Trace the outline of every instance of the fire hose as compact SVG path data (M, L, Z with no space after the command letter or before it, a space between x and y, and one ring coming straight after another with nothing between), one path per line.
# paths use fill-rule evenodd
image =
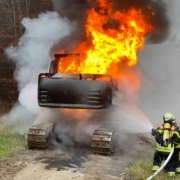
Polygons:
M148 178L145 180L150 180L158 174L166 165L169 161L173 154L174 150L174 145L173 143L172 149L168 157L161 167L152 175Z

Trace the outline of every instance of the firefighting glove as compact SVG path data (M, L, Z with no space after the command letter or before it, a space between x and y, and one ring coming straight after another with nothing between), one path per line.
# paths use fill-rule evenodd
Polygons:
M173 142L176 143L180 143L180 139L177 134L173 134L172 139Z
M154 128L153 128L151 132L152 137L153 136L156 136L157 132Z
M174 143L175 141L173 137L172 137L169 139L169 143Z
M158 133L156 133L155 139L158 144L162 144L163 142L163 138L162 134Z

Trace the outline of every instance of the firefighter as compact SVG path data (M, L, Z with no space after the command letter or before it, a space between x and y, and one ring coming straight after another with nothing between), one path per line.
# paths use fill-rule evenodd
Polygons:
M176 169L175 168L176 172L176 173L180 174L180 163L179 159L180 145L180 141L178 135L175 134L174 137L175 145L175 149L173 155L174 160Z
M180 137L179 139L180 135L180 129L177 125L176 120L175 122L175 117L173 122L172 120L172 125L173 125L172 129L175 129L175 134L174 132L173 137L175 148L173 155L175 165L176 169L175 170L177 174L180 174L180 163L179 159L180 145Z
M176 169L176 173L180 174L180 163L179 159L180 145L180 138L179 140L180 133L180 129L177 125L175 121L175 119L173 123L176 128L176 132L177 131L173 136L174 136L175 147L174 154L173 155Z
M164 123L165 124L163 124L156 129L158 130L152 129L152 135L155 136L156 141L158 144L156 150L154 154L153 168L152 169L153 171L157 171L159 168L163 160L165 160L168 156L171 151L172 147L172 143L178 144L180 142L180 138L179 131L175 123L175 119L172 113L168 112L167 111L163 117ZM176 159L177 157L177 153L175 153L171 158L165 168L168 172L168 175L171 176L175 176L175 169L177 165L178 164Z

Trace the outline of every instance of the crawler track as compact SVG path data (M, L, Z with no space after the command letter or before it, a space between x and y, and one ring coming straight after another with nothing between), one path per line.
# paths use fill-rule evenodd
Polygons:
M47 147L48 143L48 139L47 128L42 125L43 124L37 124L39 125L34 125L31 127L30 128L28 132L27 138L27 142L29 149L35 148L39 148L44 149Z
M92 145L91 143L92 152L96 154L105 154L109 155L113 153L112 136L114 132L114 130L112 129L100 128L96 130L95 131L92 137Z
M104 128L100 128L94 131L92 138L92 145L91 143L92 152L96 154L103 154L108 155L112 154L114 149L113 145L112 138L114 131L113 129ZM47 148L50 138L50 136L48 132L48 128L44 126L41 124L36 124L38 125L34 125L29 129L27 137L27 142L29 149L36 148L43 149Z

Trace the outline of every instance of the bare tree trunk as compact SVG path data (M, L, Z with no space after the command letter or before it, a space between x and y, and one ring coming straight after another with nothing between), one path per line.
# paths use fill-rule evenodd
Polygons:
M17 45L18 38L23 34L24 29L21 23L22 18L25 17L34 17L41 12L52 9L52 7L51 0L0 0L0 25L1 23L0 32L0 39L1 37L0 46L0 52L2 55L2 49L4 49L8 46L13 45Z
M16 46L17 42L17 32L16 29L17 31L16 26L16 13L15 4L14 0L11 0L12 7L13 21L14 37L14 43Z
M21 16L22 14L21 7L20 0L17 0L17 5L19 16L18 15L18 20L22 18ZM22 31L23 27L22 29L22 25L23 24L19 23L19 31L22 36Z
M2 99L5 103L7 101L10 106L9 105L9 109L11 106L16 100L18 96L17 86L15 80L13 80L13 70L15 69L15 65L12 62L8 61L7 57L4 54L4 49L12 45L17 45L18 41L18 39L23 33L24 29L21 23L22 18L26 17L30 17L31 18L36 16L41 12L43 12L51 9L51 0L0 0L0 84L2 85L0 88L0 102ZM12 101L12 104L9 102Z
M1 5L2 9L5 9L4 13L7 21L9 24L8 23L9 27L12 23L12 18L10 16L10 8L11 10L9 3L8 4L7 0L1 0Z

